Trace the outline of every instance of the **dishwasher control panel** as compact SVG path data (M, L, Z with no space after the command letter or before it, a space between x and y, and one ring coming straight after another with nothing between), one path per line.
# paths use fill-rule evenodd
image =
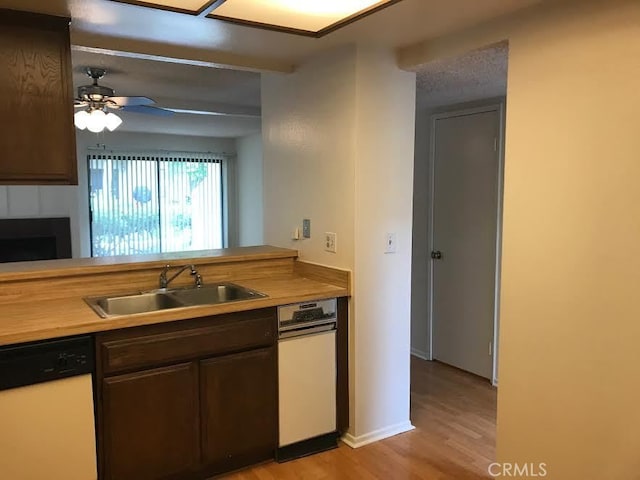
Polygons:
M94 372L94 355L93 342L90 336L72 338L38 342L5 347L0 347L0 390L4 390Z
M279 330L284 331L298 328L302 328L313 325L328 323L335 323L337 316L337 299L330 299L320 300L282 306L278 307L278 316Z

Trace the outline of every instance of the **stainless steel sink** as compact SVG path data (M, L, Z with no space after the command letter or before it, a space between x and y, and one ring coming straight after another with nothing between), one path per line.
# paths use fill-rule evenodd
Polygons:
M200 286L202 287L189 287L170 289L164 289L148 292L140 292L115 296L93 297L88 297L84 299L101 317L106 318L117 316L158 311L162 310L205 305L212 305L237 301L263 298L268 295L231 283L223 283Z
M124 296L110 297L101 298L96 300L96 304L107 316L118 315L125 315L155 311L180 307L184 305L181 302L171 296L164 293L141 293Z
M230 283L225 284L207 285L197 288L191 287L171 290L170 294L187 305L200 305L224 303L265 297L267 295Z

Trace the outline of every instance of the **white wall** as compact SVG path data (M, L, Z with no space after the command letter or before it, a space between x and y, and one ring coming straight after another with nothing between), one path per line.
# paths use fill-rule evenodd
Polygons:
M61 187L74 189L77 212L76 224L78 231L73 231L79 243L79 255L83 257L90 256L89 210L88 199L87 155L89 147L102 147L119 149L188 151L236 154L236 148L235 139L151 134L123 132L108 132L97 134L86 131L76 131L76 143L77 147L79 187ZM232 226L235 219L231 219ZM72 218L72 230L74 224Z
M236 140L237 150L236 173L237 180L238 241L239 246L260 245L264 243L263 178L262 134L257 134L239 138Z
M409 429L411 261L413 164L414 160L415 74L398 70L392 53L371 48L359 48L357 52L356 99L355 228L354 294L353 298L355 317L353 324L355 361L354 367L355 393L354 397L355 415L351 441L356 444ZM397 235L397 254L385 254L387 232Z
M638 372L640 365L640 199L640 142L638 113L640 109L640 2L587 2L583 1L556 9L523 22L510 36L509 85L508 89L501 319L500 388L498 394L498 454L500 461L547 462L548 478L566 480L601 479L616 480L638 478L640 463L640 387Z
M351 428L347 439L353 446L409 429L409 380L411 205L415 95L415 76L397 69L392 52L351 46L319 56L304 64L292 75L262 75L265 200L265 238L267 243L299 249L302 259L353 270L353 295L350 307L350 360ZM312 220L312 239L290 241L290 231L300 224L304 217ZM322 234L325 230L337 233L337 254L324 252ZM384 255L386 232L397 233L398 254Z
M323 56L300 66L293 75L262 74L262 97L264 181L265 241L270 244L298 249L301 259L352 269L354 260L354 201L356 85L356 70L355 47L349 47ZM311 219L312 238L296 241L291 240L291 230L301 226L304 218ZM322 232L335 232L337 236L337 254L324 252Z

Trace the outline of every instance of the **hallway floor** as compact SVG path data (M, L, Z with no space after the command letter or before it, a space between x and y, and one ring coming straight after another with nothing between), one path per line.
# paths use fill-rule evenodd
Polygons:
M491 386L489 381L436 362L429 362L411 357L411 418L416 430L377 442L355 450L343 444L337 449L283 464L269 463L224 477L231 480L293 480L303 479L322 480L326 479L381 480L470 480L491 478L486 471L495 456L496 389Z

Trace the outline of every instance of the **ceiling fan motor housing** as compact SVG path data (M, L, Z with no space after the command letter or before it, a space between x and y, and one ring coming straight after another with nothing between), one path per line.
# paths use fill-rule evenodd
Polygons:
M125 110L135 112L166 116L170 116L174 113L169 110L153 106L155 103L152 99L140 96L136 97L116 97L113 89L105 86L99 85L98 81L106 74L106 69L95 67L86 67L85 72L93 81L91 85L86 85L78 87L78 96L74 102L74 107L79 108L84 108L86 113L92 113L98 110L113 116L107 109ZM81 112L77 112L81 117L83 116Z
M113 97L115 92L111 88L99 85L87 85L78 87L78 97L86 101L103 101L107 97Z

